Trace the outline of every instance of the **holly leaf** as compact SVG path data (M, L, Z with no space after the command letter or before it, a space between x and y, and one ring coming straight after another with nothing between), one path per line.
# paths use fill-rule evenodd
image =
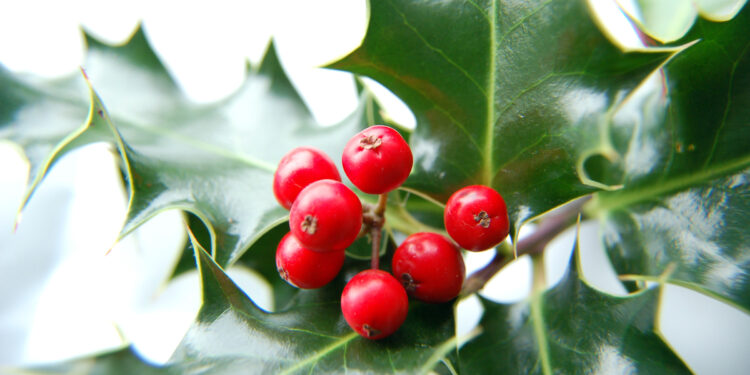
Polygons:
M264 233L285 220L288 214L276 203L272 193L272 175L278 160L293 147L304 144L320 148L332 155L339 155L349 137L373 120L377 107L369 95L363 92L359 109L340 124L325 128L319 127L282 70L272 45L258 70L249 70L246 83L231 98L212 104L196 105L185 98L151 50L140 30L126 45L119 47L106 46L88 37L89 52L85 63L87 80L75 77L56 82L46 82L12 76L4 69L0 73L0 136L21 145L29 159L34 180L28 190L24 206L51 167L68 152L85 144L103 141L116 145L130 193L128 215L120 236L126 235L151 217L164 210L177 208L190 212L205 224L210 234L212 253L220 264L231 264Z
M630 91L670 55L671 51L653 50L625 53L610 43L595 24L585 1L558 0L536 1L493 0L458 2L419 2L404 0L371 1L369 27L361 47L330 67L369 76L388 87L409 105L417 120L417 127L410 140L416 167L405 185L413 192L444 202L451 193L469 184L482 184L494 187L505 197L516 232L523 221L579 196L602 189L615 188L589 178L585 167L588 160L600 156L612 157L612 148L608 140L608 120Z
M395 334L383 340L371 341L360 337L349 328L340 313L340 294L347 278L363 268L364 262L349 265L330 286L316 290L301 290L283 312L269 313L258 308L232 281L197 242L193 242L202 282L203 304L195 324L188 332L170 361L170 366L189 366L196 361L206 368L223 373L241 372L289 374L296 373L337 373L342 371L411 373L429 371L452 347L454 351L456 342L453 332L453 311L450 305L412 302L406 322Z
M662 279L722 299L750 313L750 239L745 226L750 218L750 152L747 148L750 138L750 9L746 6L731 22L719 23L699 20L684 40L698 40L695 44L678 55L664 67L666 93L660 88L643 98L650 110L639 115L633 111L628 118L616 119L620 130L615 132L625 171L622 182L625 188L616 192L600 193L588 212L601 216L605 244L617 271L624 279L637 281Z
M577 243L566 275L561 282L549 290L534 294L525 301L508 305L495 303L479 297L485 310L480 323L485 332L459 350L461 372L469 374L482 373L550 374L617 373L691 373L685 365L662 339L655 324L659 302L660 288L647 289L632 295L621 297L605 294L589 286L581 277L579 254Z

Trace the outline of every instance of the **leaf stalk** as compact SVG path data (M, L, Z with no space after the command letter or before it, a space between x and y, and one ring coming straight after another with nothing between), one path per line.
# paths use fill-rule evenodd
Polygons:
M573 223L581 211L585 203L589 201L592 196L586 196L573 201L551 212L543 217L535 231L517 243L515 250L515 257L540 254L543 252L549 242ZM461 295L465 296L480 291L489 280L512 260L510 246L507 241L498 246L495 256L487 265L470 275L466 280L462 289Z

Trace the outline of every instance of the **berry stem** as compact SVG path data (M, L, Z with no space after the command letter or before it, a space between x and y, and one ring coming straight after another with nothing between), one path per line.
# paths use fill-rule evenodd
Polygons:
M379 254L380 246L381 232L381 228L377 228L373 227L370 232L371 236L372 244L371 267L373 270L379 269L379 260L380 252Z
M384 194L379 194L377 204L374 210L375 215L382 217L384 217L384 215L388 198L388 193L382 193Z
M370 226L371 243L372 247L371 260L371 269L379 269L380 246L382 229L386 217L384 217L388 196L387 192L379 195L377 204L372 212L378 220L374 221L373 225Z
M535 231L518 242L515 251L515 258L526 254L533 255L542 253L549 242L568 227L573 220L579 215L584 204L590 200L590 195L571 202L555 210L541 220ZM461 295L469 295L483 288L486 282L490 279L514 258L511 246L507 241L500 244L493 259L484 267L470 275L465 282Z

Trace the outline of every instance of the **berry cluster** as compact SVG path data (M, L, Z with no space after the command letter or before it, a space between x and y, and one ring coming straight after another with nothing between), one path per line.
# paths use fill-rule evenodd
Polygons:
M373 237L379 233L384 221L385 200L388 193L401 185L408 177L413 165L413 157L409 146L400 134L390 127L378 125L365 129L350 139L345 146L342 157L343 169L350 181L364 193L380 195L379 210L361 203L357 195L343 183L334 162L322 151L308 147L297 147L282 158L274 175L273 190L278 202L290 211L289 218L290 231L279 243L276 254L276 263L280 276L290 284L305 289L322 287L335 278L344 263L345 251L356 239L372 231ZM440 303L452 300L461 290L465 276L465 268L459 246L474 252L494 247L507 237L509 227L507 211L502 197L493 189L478 184L460 189L450 197L445 208L444 223L451 240L440 234L423 232L410 235L398 247L392 257L392 274L378 269L377 254L373 254L373 268L359 272L346 284L341 297L342 314L351 328L364 337L371 339L383 338L395 332L407 318L408 296L430 303Z

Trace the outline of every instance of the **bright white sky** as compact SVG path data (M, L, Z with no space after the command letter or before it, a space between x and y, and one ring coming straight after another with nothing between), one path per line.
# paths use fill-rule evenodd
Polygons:
M116 166L107 146L95 145L74 153L54 169L29 205L16 235L9 232L26 180L27 166L11 146L0 143L0 258L0 331L0 366L55 361L84 355L123 344L121 334L127 337L146 358L156 362L165 362L196 314L200 301L197 276L193 272L166 286L161 284L184 239L181 217L176 211L162 214L116 246L106 258L102 253L112 245L125 213L125 201ZM269 38L273 34L282 63L315 115L324 124L333 124L350 113L356 105L355 85L349 74L315 68L349 52L358 45L366 29L367 10L365 0L285 1L178 1L29 0L0 2L0 62L11 70L53 78L75 73L84 61L85 48L80 27L108 43L124 43L140 21L161 59L190 98L198 102L216 101L232 93L245 79L245 62L259 63ZM695 369L716 370L716 363L735 365L745 349L741 337L750 337L750 323L745 315L677 287L668 289L668 294L692 299L692 315L678 309L682 325L661 327L688 358ZM506 303L524 298L530 289L530 261L522 257L492 280L483 295ZM585 272L595 285L610 292L623 294L597 241L588 241ZM591 0L626 46L639 46L637 38L610 0ZM232 269L229 274L264 308L273 306L266 282L248 270ZM549 281L559 280L574 240L572 231L555 241L546 260ZM378 84L370 84L394 120L414 127L414 118L406 107ZM481 315L476 298L461 304L459 331L466 333ZM468 271L481 267L492 255L485 253L467 256ZM584 238L596 239L597 226L593 223L583 226ZM701 333L701 321L713 321L701 340L695 340L695 332ZM731 319L716 321L716 313L744 321L744 326ZM718 352L711 346L722 336L725 341ZM690 335L681 339L686 326L691 327ZM695 309L695 297L703 308Z

